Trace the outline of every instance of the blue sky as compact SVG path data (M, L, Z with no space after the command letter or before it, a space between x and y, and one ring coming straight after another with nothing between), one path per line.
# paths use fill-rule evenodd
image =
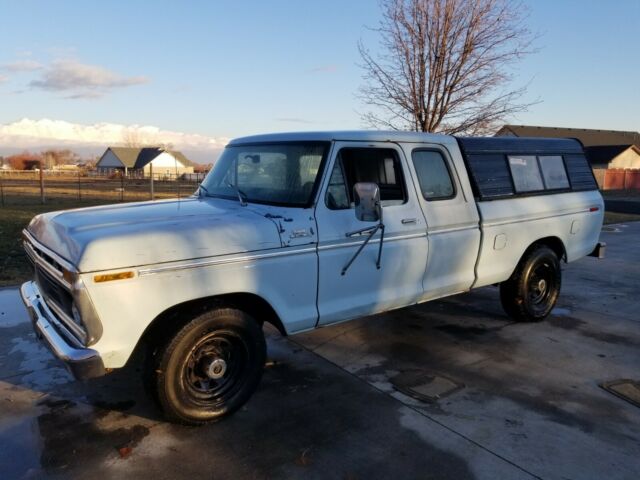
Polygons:
M375 37L364 25L376 26L380 13L376 0L274 1L143 2L139 1L78 2L64 1L0 0L0 16L3 20L0 54L0 125L27 117L33 119L47 118L85 124L101 122L154 125L166 130L230 137L266 131L362 128L358 112L365 109L354 96L361 81L357 43L360 38L375 48ZM516 73L516 84L529 84L527 98L542 101L514 119L515 123L609 129L640 130L640 63L637 59L640 43L640 0L597 1L593 0L530 0L530 27L541 34L538 53L521 62ZM80 72L102 86L88 90L69 82L68 72Z

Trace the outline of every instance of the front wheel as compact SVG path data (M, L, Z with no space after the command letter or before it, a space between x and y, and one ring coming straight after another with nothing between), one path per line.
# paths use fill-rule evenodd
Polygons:
M547 246L539 245L525 255L510 278L506 281L500 284L500 296L502 305L506 313L516 321L527 322L541 321L549 315L556 303L560 292L561 284L561 271L559 259L554 251Z
M198 316L184 326L159 354L155 372L156 378L155 384L159 402L167 418L178 423L197 425L217 420L234 412L248 400L257 387L261 378L266 356L266 347L262 328L251 316L239 310L228 308L218 308Z

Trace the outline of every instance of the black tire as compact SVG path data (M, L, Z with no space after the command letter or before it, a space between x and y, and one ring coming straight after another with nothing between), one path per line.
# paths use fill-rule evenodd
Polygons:
M503 309L513 320L521 322L536 322L544 319L550 314L556 303L561 289L561 271L559 259L554 251L545 245L538 245L532 249L523 257L510 278L506 281L500 284L500 296Z
M191 425L197 425L215 421L233 413L247 401L256 389L261 379L266 357L266 345L261 325L245 312L230 308L218 308L198 316L181 328L156 357L155 382L158 401L167 419L174 422Z

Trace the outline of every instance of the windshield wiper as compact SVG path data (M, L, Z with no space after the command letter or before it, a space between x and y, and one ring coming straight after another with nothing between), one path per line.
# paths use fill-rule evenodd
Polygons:
M207 189L201 184L199 184L198 187L198 196L200 197L202 196L202 192L204 192L205 196L209 196L209 193Z
M243 192L235 185L230 182L227 182L227 185L235 190L237 194L241 206L247 206L247 202L246 202L245 198L248 198L246 194Z

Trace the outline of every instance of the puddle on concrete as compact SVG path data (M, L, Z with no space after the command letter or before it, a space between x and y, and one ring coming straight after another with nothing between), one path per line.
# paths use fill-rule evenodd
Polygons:
M26 310L20 296L18 289L11 288L9 289L0 289L0 328L10 328L28 322L28 318Z
M46 474L55 474L69 471L83 466L88 459L95 461L120 458L124 459L131 455L136 447L150 432L147 426L129 421L119 422L102 420L112 412L89 406L65 399L48 398L38 403L43 412L35 419L36 431L39 436L39 465Z
M22 375L20 382L22 385L40 391L47 391L51 390L53 386L65 384L74 380L66 370L61 362L57 361L49 351L32 337L16 337L11 340L12 348L8 351L10 363L12 367L10 370L13 375Z
M9 479L18 478L39 478L38 475L41 475L40 460L41 439L37 432L37 427L35 424L35 419L31 417L25 418L15 418L8 422L4 421L0 423L0 441L2 445L0 449L0 477Z

